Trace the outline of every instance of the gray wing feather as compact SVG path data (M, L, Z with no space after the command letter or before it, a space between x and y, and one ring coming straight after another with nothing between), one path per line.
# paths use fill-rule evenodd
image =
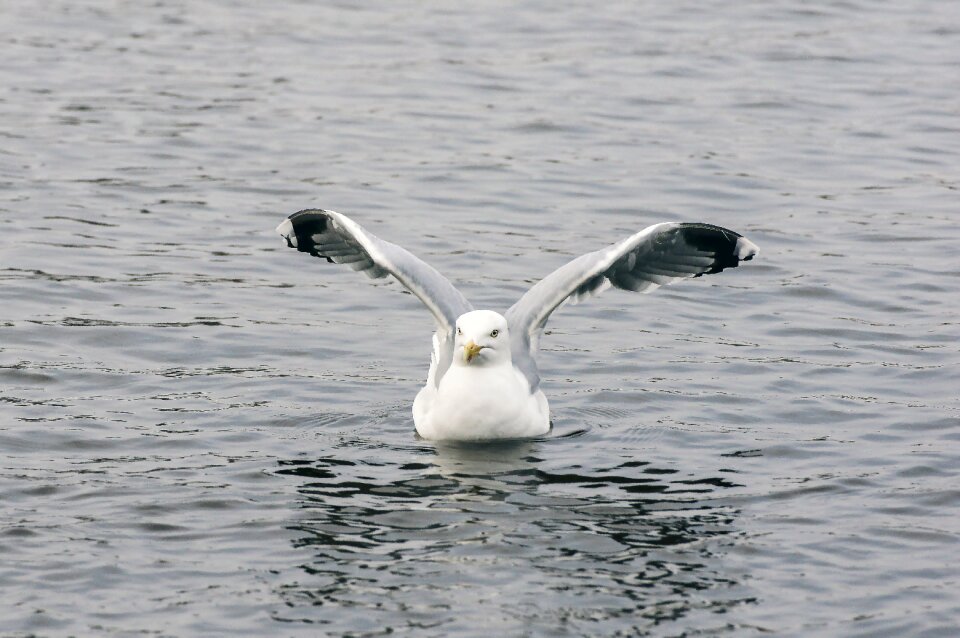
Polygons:
M537 350L539 337L553 311L568 300L578 301L612 286L622 289L646 293L679 280L718 272L753 258L758 252L757 246L737 233L721 227L699 223L661 223L649 227L607 248L580 256L538 282L506 312L512 341L511 347L514 364L524 372L533 388L537 387L539 378L534 357Z
M435 269L401 247L378 238L347 217L334 211L308 209L292 214L276 228L285 239L288 246L315 256L325 258L329 262L343 264L372 278L381 278L391 275L423 302L435 319L437 334L437 369L433 380L437 384L451 363L453 348L453 334L458 316L473 309L462 293Z

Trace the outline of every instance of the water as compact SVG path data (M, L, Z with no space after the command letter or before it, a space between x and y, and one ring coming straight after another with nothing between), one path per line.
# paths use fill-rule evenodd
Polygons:
M176 2L91 2L6 3L0 32L0 512L0 632L3 636L130 635L773 635L954 636L960 623L960 419L958 167L960 163L960 11L951 3L595 3L379 4ZM415 439L409 407L427 371L431 323L413 296L284 248L272 230L285 214L310 206L333 207L432 262L481 307L504 309L535 280L569 259L660 220L703 220L742 231L762 248L748 266L641 296L614 291L556 314L543 341L541 368L556 427L546 440L495 446L442 446Z

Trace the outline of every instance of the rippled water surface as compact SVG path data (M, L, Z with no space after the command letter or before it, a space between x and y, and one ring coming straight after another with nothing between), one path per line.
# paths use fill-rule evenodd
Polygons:
M593 3L420 3L192 2L6 2L0 28L0 361L0 636L130 635L369 636L787 635L956 636L960 622L960 319L960 10L951 2ZM480 306L503 310L538 278L572 258L661 220L701 220L734 228L760 245L762 255L745 267L638 296L616 291L556 313L542 342L541 368L556 427L544 440L481 446L440 445L414 438L410 405L426 374L432 325L429 315L394 283L377 282L284 248L272 229L286 214L308 206L337 209L432 262Z

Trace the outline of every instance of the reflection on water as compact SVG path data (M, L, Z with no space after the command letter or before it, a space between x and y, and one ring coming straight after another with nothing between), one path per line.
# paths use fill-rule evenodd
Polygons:
M301 578L280 588L288 607L278 618L294 621L323 623L330 631L358 630L358 615L374 630L379 618L396 623L397 613L407 614L409 628L441 628L445 631L516 631L564 624L570 630L602 630L606 622L621 629L628 618L637 629L696 611L721 612L752 599L718 565L717 556L723 553L723 538L736 533L736 510L718 503L716 497L730 484L726 479L670 480L677 471L639 461L559 472L549 469L541 457L552 441L519 441L478 445L438 444L403 451L412 461L404 463L374 458L347 460L340 458L280 461L279 474L301 477L296 546L312 552ZM477 601L496 598L501 615L481 616L485 607Z

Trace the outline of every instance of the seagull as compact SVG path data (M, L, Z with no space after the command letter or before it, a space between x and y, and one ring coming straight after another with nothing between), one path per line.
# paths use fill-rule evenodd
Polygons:
M427 307L436 323L430 366L425 384L415 398L412 409L416 431L423 439L471 441L538 437L552 429L548 402L541 389L536 357L539 339L552 312L569 299L574 302L612 287L645 293L679 280L716 273L757 256L758 246L736 232L707 223L657 223L605 248L578 257L540 280L503 314L474 308L461 292L438 271L403 248L376 237L347 216L330 210L308 209L291 214L276 229L290 248L345 265L372 278L394 277Z

